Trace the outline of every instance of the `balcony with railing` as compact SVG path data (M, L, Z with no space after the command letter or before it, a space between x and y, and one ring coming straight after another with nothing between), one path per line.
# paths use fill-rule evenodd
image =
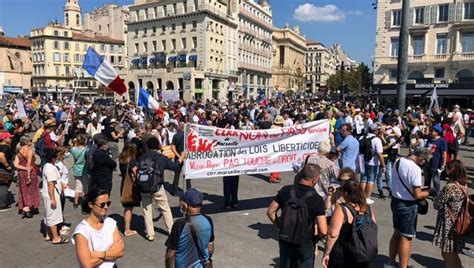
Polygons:
M250 70L253 70L266 73L271 73L271 69L269 68L268 68L254 64L242 62L239 62L238 64L238 68Z
M261 18L249 11L243 8L240 8L239 11L240 14L243 15L257 23L265 27L270 30L273 29L273 25L267 22Z

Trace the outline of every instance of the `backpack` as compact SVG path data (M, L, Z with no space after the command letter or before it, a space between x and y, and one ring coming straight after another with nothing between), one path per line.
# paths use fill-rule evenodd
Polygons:
M156 193L161 187L163 183L163 177L155 159L149 155L145 155L141 160L139 166L138 172L136 180L136 184L141 193Z
M468 235L474 233L474 203L470 199L464 189L462 189L464 196L464 200L458 215L456 219L454 217L454 212L452 208L448 206L448 213L451 220L454 226L455 233L461 236Z
M351 228L351 230L346 237L345 242L344 253L347 254L348 258L356 263L369 263L374 261L378 254L377 236L378 232L378 227L373 221L371 217L371 211L369 206L367 206L367 210L365 214L359 214L351 204L342 204L343 214L344 212L345 222L347 222L348 218L344 207L348 208L354 218Z
M46 156L45 143L45 135L43 134L34 145L35 151L37 155L41 157L45 157Z
M301 244L305 239L308 235L312 226L310 222L308 210L305 200L317 193L313 188L302 197L297 199L296 195L295 186L292 186L290 193L290 199L286 202L279 219L278 228L279 226L279 240L285 242L296 244Z
M375 154L374 154L372 146L372 139L376 137L376 136L369 137L368 138L367 135L363 136L359 143L359 153L364 155L364 159L367 163L368 162L372 159Z

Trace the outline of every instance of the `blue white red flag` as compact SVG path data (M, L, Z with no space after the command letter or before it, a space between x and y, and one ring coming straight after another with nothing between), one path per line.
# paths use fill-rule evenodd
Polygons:
M127 90L127 89L123 81L119 76L116 71L110 63L103 57L98 54L93 48L89 47L84 59L82 67L87 73L93 77L101 83L122 96Z
M152 97L154 96L152 96L142 88L140 88L139 91L138 102L138 106L145 107L151 110L159 110L160 106L157 100Z

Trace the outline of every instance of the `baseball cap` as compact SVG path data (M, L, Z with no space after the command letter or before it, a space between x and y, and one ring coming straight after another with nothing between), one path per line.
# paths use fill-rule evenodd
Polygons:
M13 135L8 132L3 132L1 133L0 134L0 140L3 140L8 138L12 138L15 136Z
M194 188L189 188L186 192L180 191L175 194L180 197L180 199L186 202L189 206L193 207L197 207L201 206L203 202L203 198L202 193L197 190Z
M443 131L442 127L438 124L434 126L433 125L433 130L439 133L440 135Z

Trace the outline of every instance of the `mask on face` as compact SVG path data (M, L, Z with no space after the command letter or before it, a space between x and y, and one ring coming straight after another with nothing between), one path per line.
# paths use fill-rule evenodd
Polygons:
M179 207L181 214L182 212L183 216L186 216L186 207L185 206L181 206Z

